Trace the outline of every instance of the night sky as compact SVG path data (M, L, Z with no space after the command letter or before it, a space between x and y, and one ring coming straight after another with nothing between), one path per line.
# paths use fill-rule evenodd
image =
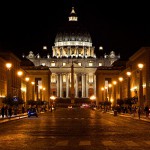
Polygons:
M89 32L92 38L93 46L95 46L95 51L98 56L105 53L107 54L111 51L115 51L116 54L120 54L121 58L128 59L131 55L142 47L146 46L150 46L150 14L149 5L144 2L139 2L133 3L125 1L121 1L115 4L114 1L106 1L103 4L102 1L96 0L91 1L83 0L52 0L48 1L41 0L33 2L29 1L24 1L22 0L18 2L12 1L13 2L4 1L0 6L0 46L1 50L10 50L17 55L28 54L30 50L36 53L42 51L43 45L47 45L49 53L54 45L54 41L59 27L61 27L64 23L68 21L68 17L71 11L71 7L74 6L79 20L81 22L85 25ZM103 46L104 48L103 52L99 50L99 46Z

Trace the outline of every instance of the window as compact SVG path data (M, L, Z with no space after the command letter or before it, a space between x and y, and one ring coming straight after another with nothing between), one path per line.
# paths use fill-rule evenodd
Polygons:
M53 68L55 66L55 62L52 62L51 65Z
M93 83L93 74L89 74L89 83Z
M66 75L63 75L63 82L66 82Z
M102 63L99 63L99 66L102 66Z
M47 64L43 63L42 62L42 66L45 66Z
M91 61L89 64L90 67L94 65L93 64Z
M54 83L56 82L56 76L53 74L51 77L51 82Z
M77 64L80 66L83 64L79 63Z

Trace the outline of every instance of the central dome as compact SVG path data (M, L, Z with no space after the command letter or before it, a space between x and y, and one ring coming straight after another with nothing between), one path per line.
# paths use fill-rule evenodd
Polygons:
M59 29L56 36L55 41L55 46L85 46L92 47L92 42L91 37L89 33L85 27L83 27L83 25L78 22L78 19L74 10L74 7L72 7L72 9L71 13L69 17L69 22L66 23L63 27L59 28Z

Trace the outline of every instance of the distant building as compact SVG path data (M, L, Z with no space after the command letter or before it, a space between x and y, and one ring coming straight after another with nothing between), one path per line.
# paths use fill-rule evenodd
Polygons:
M58 98L71 98L71 86L73 86L74 91L74 98L88 98L93 95L96 95L96 79L95 72L97 67L101 66L110 67L114 62L120 58L120 56L116 55L114 51L111 51L109 55L105 54L104 57L97 58L95 52L94 53L95 48L92 44L92 40L90 35L86 28L80 23L79 24L78 18L75 11L73 6L69 17L69 21L63 26L59 29L55 39L54 45L52 48L52 56L48 53L43 55L39 52L35 54L31 51L30 51L28 56L26 56L36 67L41 66L48 67L51 73L50 79L48 83L50 86L50 95L54 95ZM39 85L45 86L44 81L40 79L41 80L37 81ZM71 72L71 67L73 63L73 78ZM46 48L44 45L44 52L47 52ZM73 85L72 84L73 81Z

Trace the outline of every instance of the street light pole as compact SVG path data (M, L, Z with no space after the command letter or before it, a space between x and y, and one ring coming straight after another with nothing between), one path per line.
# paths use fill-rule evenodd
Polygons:
M113 81L114 89L114 105L115 107L117 103L116 100L116 86L117 82L115 81Z
M143 107L143 79L141 78L143 78L142 74L142 70L144 66L143 64L138 64L139 72L139 100L138 101L139 107Z
M34 100L34 92L35 88L34 90L35 86L34 88L35 82L31 82L32 86L32 100Z
M119 77L120 85L120 98L122 101L122 84L123 78L121 77Z
M104 87L101 88L102 94L102 102L104 102Z
M127 71L129 72L126 73L128 77L128 83L127 96L128 100L131 96L130 91L130 80L131 72Z
M111 101L111 97L112 89L112 84L108 84L108 91L109 99L109 103Z
M29 82L30 78L28 77L25 78L26 84L26 101L29 100ZM25 102L25 104L26 104L26 103Z
M18 97L21 98L22 98L21 93L21 77L23 74L23 72L22 71L18 71L17 74L18 75L20 79L18 80L20 80L19 85L19 90Z
M11 76L11 72L10 71L12 67L12 64L10 63L6 63L7 73L7 96L11 96L11 81L10 83Z

